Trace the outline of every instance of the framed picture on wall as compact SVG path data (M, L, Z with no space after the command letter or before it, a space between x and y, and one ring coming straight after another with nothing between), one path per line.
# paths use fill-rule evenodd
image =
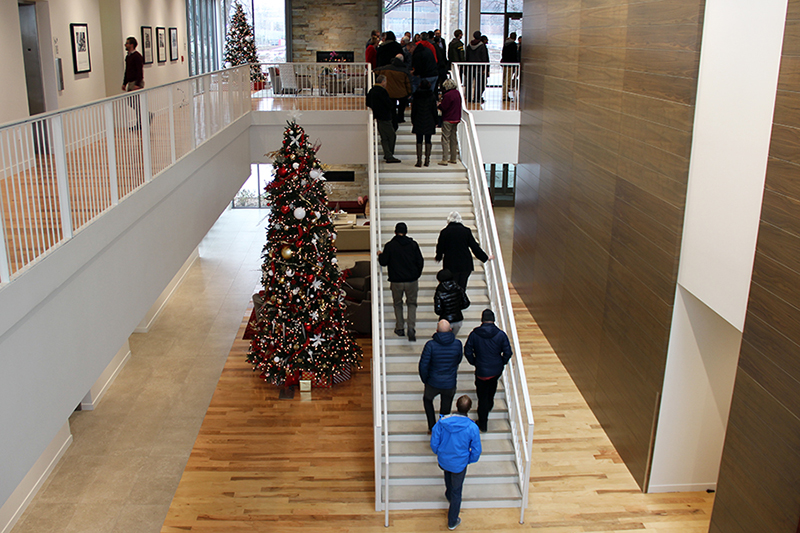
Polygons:
M156 27L157 62L162 63L167 62L167 42L166 29L163 27Z
M70 26L72 51L74 71L75 74L89 72L91 71L91 66L88 33L88 24L72 23Z
M169 30L170 56L170 61L177 61L179 57L178 34L178 29L172 26Z
M151 26L141 26L141 33L142 53L144 61L144 64L153 64L153 34Z

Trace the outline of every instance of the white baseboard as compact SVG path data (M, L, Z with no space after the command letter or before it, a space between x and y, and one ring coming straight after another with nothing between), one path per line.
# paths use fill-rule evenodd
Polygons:
M49 475L72 442L73 438L70 432L69 424L67 420L55 437L9 498L0 509L0 533L9 533L20 518Z
M716 491L716 482L712 483L700 483L678 484L652 485L648 486L647 493L662 493L685 492L704 492L708 490Z
M161 311L192 265L199 257L199 249L195 248L183 265L164 290L139 324L135 329L133 333L147 333L154 323Z
M131 356L129 342L126 340L122 348L121 348L83 399L81 405L81 410L94 410L101 399L114 380Z

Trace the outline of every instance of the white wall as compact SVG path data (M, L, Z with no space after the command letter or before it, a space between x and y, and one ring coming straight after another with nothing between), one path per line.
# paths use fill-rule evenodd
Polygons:
M703 32L696 109L678 282L741 331L744 323L756 242L767 161L786 13L787 0L709 0L706 4Z
M787 0L707 0L705 10L692 147L677 290L648 492L698 490L715 487L719 467L748 300L766 169L786 13Z
M519 127L522 113L518 111L482 111L477 113L473 113L484 163L511 163L516 164L518 160L519 144Z
M13 282L0 289L0 437L0 498L0 507L5 503L63 426L73 410L96 382L122 345L249 175L248 115L208 141L203 148L186 157L86 227Z
M53 39L53 57L63 59L64 90L58 92L58 103L59 109L82 104L104 98L105 94L103 50L99 0L49 0L49 6L51 35ZM75 74L72 56L70 23L87 23L89 32L89 47L91 62L91 72Z
M187 43L185 0L138 0L134 1L114 0L119 2L122 34L117 44L118 72L117 95L121 92L121 84L124 72L124 62L125 52L123 46L124 39L130 36L136 37L139 42L138 50L142 54L141 31L141 26L151 26L153 30L153 39L156 40L156 27L166 27L168 39L169 26L178 28L179 52L179 59L175 61L169 61L169 45L167 49L167 62L158 64L156 48L153 52L153 64L145 65L144 72L146 87L153 87L186 78L189 74L186 41Z
M7 122L23 119L29 116L23 56L22 52L19 14L17 2L4 1L0 3L0 48L3 52L0 56L0 70L3 74L4 80L0 105L0 124Z

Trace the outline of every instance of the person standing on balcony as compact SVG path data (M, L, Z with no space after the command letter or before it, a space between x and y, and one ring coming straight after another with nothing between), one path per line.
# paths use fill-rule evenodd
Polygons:
M472 254L483 263L495 257L485 253L473 236L471 230L463 225L461 214L454 210L447 217L448 225L440 232L437 242L435 259L436 263L443 260L443 267L449 270L453 275L454 280L466 291L469 277L474 269Z
M122 90L126 92L132 92L144 88L144 71L143 73L144 61L142 55L136 50L138 43L135 37L131 36L126 39L124 46L127 53L125 60L125 69L122 87ZM136 124L128 129L135 130L141 129L140 99L138 95L128 98L128 105L133 108L136 118Z
M445 166L449 163L453 164L457 164L459 150L457 132L461 117L462 100L461 95L457 88L455 81L451 79L448 79L443 82L443 86L444 93L438 107L442 112L442 128L441 132L442 152L442 159L438 164Z
M401 161L394 156L394 152L396 140L396 133L392 123L394 104L386 89L387 83L386 76L380 75L376 78L376 82L366 96L366 105L372 109L380 136L384 155L384 159L386 163L400 163Z
M435 412L433 404L434 398L440 395L440 415L445 416L450 414L453 398L456 392L458 368L463 357L461 341L456 339L447 320L440 320L437 324L437 330L431 340L427 341L423 349L418 366L419 376L424 385L423 404L427 419L428 433L430 434L436 422Z
M475 382L478 401L478 417L477 424L481 432L486 432L488 428L488 416L492 409L498 380L508 362L513 354L508 337L502 330L495 325L495 315L489 308L482 311L481 324L470 333L464 348L464 354L469 363L475 367Z
M397 42L395 34L391 31L386 31L384 43L379 46L377 50L377 68L383 67L391 64L393 59L399 54L403 54L403 48L401 44Z
M501 54L501 63L505 64L518 62L518 47L516 41L517 36L516 32L511 32L508 37L503 46ZM515 77L515 72L516 68L512 66L503 66L503 101L509 101L509 91L514 89L513 84Z
M448 58L451 63L463 63L466 59L464 45L461 39L463 35L462 30L458 29L454 31L454 37L450 42L448 46Z
M450 503L448 513L448 530L455 530L462 521L459 516L462 498L462 490L468 464L476 463L480 457L482 450L478 428L473 421L469 419L468 414L472 404L471 399L466 395L462 395L456 402L457 413L440 419L434 427L430 442L431 449L436 454L439 467L443 470L446 489L445 496Z
M403 222L397 222L395 229L395 235L384 247L383 252L378 251L378 260L381 266L387 266L396 322L394 331L396 335L403 336L407 325L409 341L416 342L415 332L418 286L418 281L424 267L424 260L417 242L407 236L407 225ZM408 309L407 321L403 316L403 295L404 295Z
M468 78L466 96L468 102L483 102L483 93L485 89L488 70L489 57L488 50L481 37L481 32L476 30L473 35L473 39L465 49L466 62L471 63L482 63L479 65L469 65L470 72L467 75Z
M414 49L412 56L412 93L416 93L421 84L422 80L427 80L430 86L434 88L438 78L438 68L434 48L427 40L427 33L423 32L421 39Z
M371 38L370 43L367 47L365 51L365 61L370 64L371 64L373 71L377 68L378 40L378 36L374 35Z

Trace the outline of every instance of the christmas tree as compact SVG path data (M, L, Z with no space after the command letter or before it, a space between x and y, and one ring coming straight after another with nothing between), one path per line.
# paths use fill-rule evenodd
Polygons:
M267 382L280 386L295 384L298 379L312 379L315 386L329 386L349 378L352 366L360 367L362 352L347 329L342 276L337 266L335 243L336 233L330 217L322 168L316 157L317 147L311 146L303 129L292 120L285 131L282 146L273 156L274 178L265 188L271 209L267 230L267 242L263 249L262 280L266 300L257 314L257 332L253 338L248 360Z
M234 2L234 11L229 22L224 51L224 61L232 66L251 64L251 82L264 82L265 78L259 64L255 42L253 26L249 24L242 6L239 2Z

